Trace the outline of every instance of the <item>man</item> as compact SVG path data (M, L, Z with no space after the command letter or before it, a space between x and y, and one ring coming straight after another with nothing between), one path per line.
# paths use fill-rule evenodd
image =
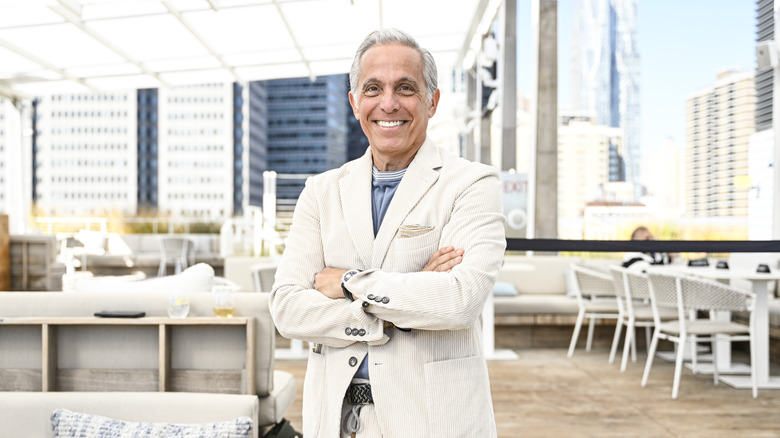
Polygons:
M648 252L644 253L636 252L629 252L625 254L622 264L623 268L630 268L635 270L645 272L650 265L661 265L671 263L671 257L668 253L654 252ZM654 237L647 227L639 226L632 233L631 240L654 240Z
M497 170L456 157L438 148L426 136L428 119L435 114L440 96L435 63L429 52L419 47L414 39L399 30L382 30L370 34L357 51L350 74L350 103L371 145L364 156L335 169L309 179L297 203L293 222L270 298L270 309L280 334L312 343L304 384L303 433L305 437L496 437L486 361L483 352L480 315L502 262L506 243Z

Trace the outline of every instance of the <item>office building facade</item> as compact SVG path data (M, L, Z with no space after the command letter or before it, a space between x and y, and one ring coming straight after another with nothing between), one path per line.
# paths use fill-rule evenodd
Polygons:
M688 96L686 100L686 118L685 203L687 216L695 218L734 217L747 217L747 211L749 183L748 170L748 150L749 138L755 131L756 92L753 71L739 71L729 70L720 73L715 83Z
M99 94L87 93L60 94L41 97L37 103L36 112L35 147L33 151L34 180L33 185L33 197L39 214L73 216L88 214L107 214L112 213L135 215L137 210L137 106L136 91Z
M595 124L621 128L623 132L625 171L625 181L632 183L635 188L635 199L641 195L640 174L641 149L640 140L640 106L639 81L640 69L637 42L637 0L575 0L573 6L572 77L572 102L574 110L595 115Z
M292 209L303 188L307 176L338 167L346 161L348 132L347 118L352 116L347 97L348 87L345 75L332 75L317 78L314 82L307 78L282 79L265 81L267 96L267 157L268 169L277 172L277 202L279 210Z

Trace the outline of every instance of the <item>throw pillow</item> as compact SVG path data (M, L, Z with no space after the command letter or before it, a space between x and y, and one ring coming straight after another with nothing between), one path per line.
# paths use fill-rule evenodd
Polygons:
M54 438L136 438L140 437L149 438L250 438L252 434L252 419L245 417L240 417L235 420L200 424L177 424L142 422L133 422L109 418L97 415L73 412L66 409L57 409L52 412L51 423Z
M493 292L495 296L516 296L518 293L516 288L513 283L509 282L496 282L493 288Z

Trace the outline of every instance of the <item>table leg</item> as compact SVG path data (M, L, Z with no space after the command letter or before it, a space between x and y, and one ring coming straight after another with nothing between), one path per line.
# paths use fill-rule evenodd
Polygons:
M485 357L489 360L511 360L518 359L518 355L511 350L507 349L495 350L495 325L494 302L492 291L485 303L482 314L483 346Z
M761 389L780 389L780 377L771 377L769 374L769 335L768 302L767 294L768 284L768 280L753 280L752 283L755 295L754 312L755 323L754 344L756 360L755 369L757 381L757 386ZM720 380L736 388L752 388L750 376L721 376Z

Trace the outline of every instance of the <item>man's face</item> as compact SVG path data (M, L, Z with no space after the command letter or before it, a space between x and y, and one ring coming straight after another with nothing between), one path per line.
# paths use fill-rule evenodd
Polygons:
M379 170L397 170L407 166L425 140L428 118L434 115L439 97L439 90L435 91L430 102L426 102L426 95L422 57L415 49L399 44L392 43L374 46L364 53L361 59L357 95L349 94L353 111L370 143L375 164Z

